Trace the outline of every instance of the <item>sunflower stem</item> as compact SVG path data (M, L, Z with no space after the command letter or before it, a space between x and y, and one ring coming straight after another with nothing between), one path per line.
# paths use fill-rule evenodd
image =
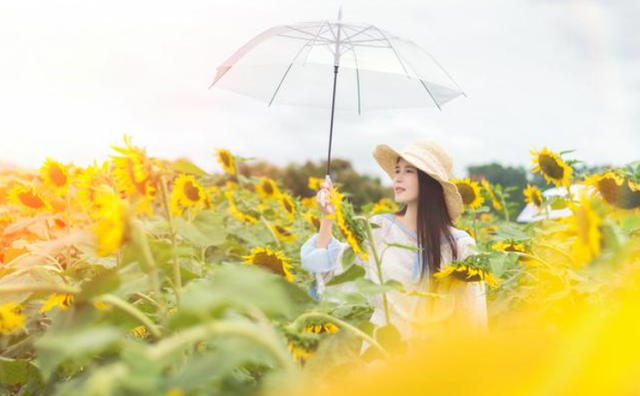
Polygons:
M507 208L506 201L504 195L502 191L498 191L496 192L500 195L503 211L504 209L505 219L508 223L510 220L509 212Z
M70 185L67 185L66 192L66 220L67 237L69 237L71 233L70 218ZM70 268L71 252L71 244L68 244L67 247L66 255L67 259L67 266L66 264L67 269Z
M378 275L381 285L385 284L381 267L381 258L378 254L378 251L373 237L372 228L371 229L369 214L366 214L363 216L354 217L354 219L359 217L364 218L365 222L365 226L368 242L373 254L376 265ZM382 293L386 323L389 325L391 324L389 307L387 295L386 291Z
M559 253L572 262L572 264L577 265L577 264L574 258L569 254L558 248L548 244L544 243L537 243L538 248L539 247L543 247L554 251Z
M29 285L10 285L0 286L0 295L12 294L27 293L58 293L77 294L80 292L80 288L72 286L65 285L45 284L31 284Z
M270 225L270 223L263 217L265 216L260 216L261 219L268 229L272 235L276 244L279 250L281 247L281 245L279 239L275 233Z
M113 305L125 313L137 320L146 327L147 327L155 339L161 339L162 334L158 326L147 316L137 308L117 296L110 294L104 294L96 298L98 300Z
M383 348L381 344L372 337L365 333L361 330L354 326L342 320L336 318L330 315L323 313L314 312L310 312L301 315L294 320L290 325L291 327L296 328L301 323L308 319L314 318L323 319L332 323L340 327L347 329L352 332L359 337L369 342L375 347L383 354L385 358L389 358L388 352Z
M161 306L164 307L164 298L161 292L159 279L157 270L157 266L153 257L146 234L142 230L139 225L132 222L133 234L136 241L142 251L144 259L149 267L150 268L149 273L150 281L155 294L161 299ZM162 316L164 317L165 311L162 307Z
M263 347L270 352L282 368L288 372L293 372L296 368L294 362L284 348L279 345L275 339L265 337L261 330L243 323L236 323L228 321L220 321L218 320L191 327L184 331L164 339L150 348L148 352L150 360L159 360L176 351L190 344L207 339L215 335L234 335L243 337L250 340Z
M172 248L173 270L173 281L177 299L179 300L180 291L182 286L180 267L176 251L177 251L176 244L176 235L175 228L169 202L167 183L164 175L160 175L161 188L163 201L167 218L169 223L170 229Z

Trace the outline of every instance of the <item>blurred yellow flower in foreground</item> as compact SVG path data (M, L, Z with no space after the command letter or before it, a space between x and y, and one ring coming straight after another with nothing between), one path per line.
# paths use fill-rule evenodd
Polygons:
M528 396L553 395L599 396L604 395L634 395L640 393L640 385L636 379L640 365L640 343L636 340L640 331L640 319L637 312L640 301L640 262L630 256L617 259L623 273L603 273L604 277L622 275L623 287L610 295L609 304L599 305L589 301L577 301L569 305L553 307L562 310L563 314L554 316L553 321L540 323L536 326L499 328L481 336L452 331L439 338L415 343L411 352L387 361L379 360L373 363L352 365L334 373L329 381L301 382L286 390L288 394L304 394L308 396L383 396L391 395L414 396L434 395L455 396L524 395ZM537 311L522 310L502 319L511 323L538 323ZM634 251L640 251L640 241L632 241L635 245ZM433 364L425 365L426 357Z
M65 310L69 308L73 303L75 299L74 295L66 293L55 293L46 301L40 309L40 312L44 313L48 311L57 306L61 310Z
M324 181L324 179L311 176L308 179L308 188L312 190L316 191L320 190L321 186L321 183L325 182Z
M280 193L276 183L273 179L266 177L261 177L259 183L254 187L259 196L264 199L274 199L278 197Z
M14 302L10 302L5 304L0 305L0 334L4 334L6 335L14 333L23 328L25 323L25 318L22 312L22 306Z
M127 230L126 209L125 203L115 192L103 189L96 196L95 202L99 209L96 216L96 222L94 225L94 232L97 238L97 254L101 256L106 256L118 250L122 244L125 238Z

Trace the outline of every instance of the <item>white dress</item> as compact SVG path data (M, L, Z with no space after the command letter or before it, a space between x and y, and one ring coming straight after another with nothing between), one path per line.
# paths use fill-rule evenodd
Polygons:
M458 281L450 276L445 287L431 287L428 275L419 280L422 269L422 257L418 251L394 247L389 247L386 252L382 261L382 271L384 282L393 279L401 282L407 292L436 292L448 297L443 299L408 294L395 290L387 293L391 322L399 331L404 341L412 338L427 339L434 329L432 323L443 323L447 321L472 332L488 332L487 311L484 282L468 282ZM321 297L327 281L345 270L341 264L342 254L349 245L338 241L333 236L327 248L316 248L318 233L314 233L302 246L300 251L302 268L316 275L316 285L310 292L316 299ZM386 243L398 243L417 247L417 234L397 220L393 213L373 215L370 222L381 227L371 230L379 255L386 246ZM468 245L475 245L475 240L465 231L452 227L451 231L456 244L459 259L463 259L474 252ZM375 309L370 320L376 327L385 326L386 320L382 294L367 297ZM356 256L355 264L364 266L366 278L376 283L380 283L374 257L370 249L368 262L364 262L360 257ZM441 268L451 263L452 253L449 245L443 237ZM352 281L336 286L347 290L356 290ZM365 340L361 353L370 346Z

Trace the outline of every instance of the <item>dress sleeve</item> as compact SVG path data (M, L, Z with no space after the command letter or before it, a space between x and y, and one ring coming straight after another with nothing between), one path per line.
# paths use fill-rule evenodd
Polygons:
M317 248L318 233L314 233L301 247L300 251L301 265L303 269L315 275L315 280L310 288L309 293L314 299L319 300L326 283L334 276L339 274L344 271L341 264L341 257L344 250L348 244L339 242L336 238L332 236L329 245L325 248Z

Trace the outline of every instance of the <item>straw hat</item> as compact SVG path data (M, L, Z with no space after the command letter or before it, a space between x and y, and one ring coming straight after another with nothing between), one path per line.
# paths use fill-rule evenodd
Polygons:
M441 147L431 140L421 140L398 151L385 144L381 144L376 147L373 152L373 156L380 165L391 178L393 180L395 177L395 168L398 157L402 157L406 161L435 179L442 184L447 209L453 222L462 212L463 208L463 201L456 185L448 180L452 173L453 161L452 157Z

